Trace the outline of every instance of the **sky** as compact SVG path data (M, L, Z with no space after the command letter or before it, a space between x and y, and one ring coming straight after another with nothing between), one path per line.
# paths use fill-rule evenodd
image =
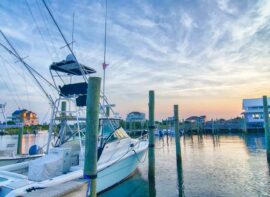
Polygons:
M224 0L108 0L107 47L107 61L109 65L106 71L106 94L112 104L116 104L115 110L125 117L128 112L139 111L147 113L148 109L148 90L155 90L156 100L156 119L161 119L173 115L173 105L178 103L181 119L193 115L205 115L209 118L232 118L240 115L242 111L242 99L259 97L270 94L270 69L269 65L270 59L270 0L244 0L240 1ZM69 53L66 47L62 48L65 44L41 1L37 0L0 0L0 28L6 35L27 63L34 67L45 77L50 80L49 67L51 63L63 60ZM93 68L98 72L92 76L102 76L102 67L104 47L104 26L105 0L60 0L56 1L46 0L67 40L71 42L72 23L73 13L75 13L74 38L74 50L77 58L80 62ZM47 120L49 109L49 102L38 88L33 80L19 62L1 47L0 52L0 88L1 94L0 103L7 103L6 114L10 115L17 107L29 109L37 113L41 122ZM1 36L0 42L6 44Z

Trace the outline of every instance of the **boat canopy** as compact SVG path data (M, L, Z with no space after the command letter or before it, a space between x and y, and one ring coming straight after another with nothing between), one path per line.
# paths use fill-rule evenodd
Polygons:
M77 96L76 101L76 105L80 107L86 106L87 84L86 82L83 82L81 83L68 84L61 86L63 87L59 86L61 96L69 97L70 96Z
M83 83L66 84L61 87L59 87L60 89L61 95L65 96L78 95L86 95L87 93L87 86L88 86L86 82L81 82Z
M83 75L83 73L81 72L81 68L84 72L84 74L88 74L91 74L96 72L95 70L89 67L79 63L77 63L73 55L71 54L66 57L66 60L64 60L60 62L55 62L51 64L50 69L58 72L62 72L67 74L80 76Z

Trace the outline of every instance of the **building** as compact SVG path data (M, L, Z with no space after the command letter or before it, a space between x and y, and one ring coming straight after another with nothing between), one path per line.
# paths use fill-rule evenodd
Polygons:
M128 114L126 118L126 121L129 122L140 122L145 121L145 113L137 112L132 112Z
M201 116L193 116L189 117L184 121L192 122L201 123L205 123L206 117L207 116L203 115Z
M27 126L33 125L37 125L39 124L36 113L35 113L31 111L29 111L25 109L19 110L21 109L14 111L12 114L12 122L13 120L16 124L21 123L22 123Z
M255 98L253 99L243 99L242 107L243 111L242 113L244 117L247 129L263 129L264 127L264 120L263 103L263 99L261 98ZM268 110L270 106L270 100L268 97Z

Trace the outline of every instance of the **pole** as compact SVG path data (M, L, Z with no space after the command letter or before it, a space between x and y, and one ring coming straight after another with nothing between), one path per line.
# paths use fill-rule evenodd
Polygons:
M106 106L106 117L109 117L110 115L110 107L108 106Z
M22 143L23 131L23 127L24 127L22 122L20 129L19 127L18 135L17 150L17 154L22 154Z
M62 101L61 106L61 114L62 118L66 116L66 101Z
M174 120L175 132L175 136L176 154L176 158L177 164L176 162L177 168L178 185L178 189L179 197L182 197L184 195L183 190L183 177L182 166L181 149L180 139L179 132L179 118L178 105L174 105Z
M87 102L87 107L86 132L85 155L84 172L84 176L88 179L90 179L90 195L88 194L91 197L96 197L96 190L97 168L97 145L98 135L99 113L99 108L100 94L101 78L97 77L91 77L88 79Z
M154 116L155 98L154 91L152 90L150 91L149 92L149 101L148 105L149 109L149 120L148 124L149 132L149 147L148 152L149 150L148 158L149 162L148 167L148 171L149 189L149 195L150 197L154 197L156 196L155 181L155 154L154 131L154 127L155 129L154 122Z
M150 91L149 92L149 124L148 122L149 128L149 147L154 147L154 128L155 130L154 121L154 112L155 100L154 96L155 98L154 91L152 90Z
M177 160L181 160L181 148L180 143L179 128L179 120L178 105L174 105L174 118L175 134L175 138L176 150L176 154Z
M264 116L264 124L265 136L266 144L267 152L266 150L267 156L267 160L269 164L270 162L270 142L269 125L269 116L268 105L268 101L267 96L263 96L263 100Z

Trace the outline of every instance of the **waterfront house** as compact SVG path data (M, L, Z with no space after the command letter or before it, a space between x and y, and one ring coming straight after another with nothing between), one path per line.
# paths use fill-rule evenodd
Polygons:
M145 121L145 113L137 112L131 112L127 115L126 120L128 122L141 122Z
M242 107L243 111L242 113L244 117L247 129L263 129L264 125L264 121L263 106L263 99L261 98L254 98L252 99L243 99ZM270 100L268 97L268 107L269 109Z
M21 109L14 111L12 114L12 121L13 121L17 124L22 123L26 126L34 125L38 125L39 124L36 113L35 113L31 111L29 111L25 109L19 110Z
M189 122L204 123L206 119L206 116L204 115L200 116L194 116L188 117L185 121Z

